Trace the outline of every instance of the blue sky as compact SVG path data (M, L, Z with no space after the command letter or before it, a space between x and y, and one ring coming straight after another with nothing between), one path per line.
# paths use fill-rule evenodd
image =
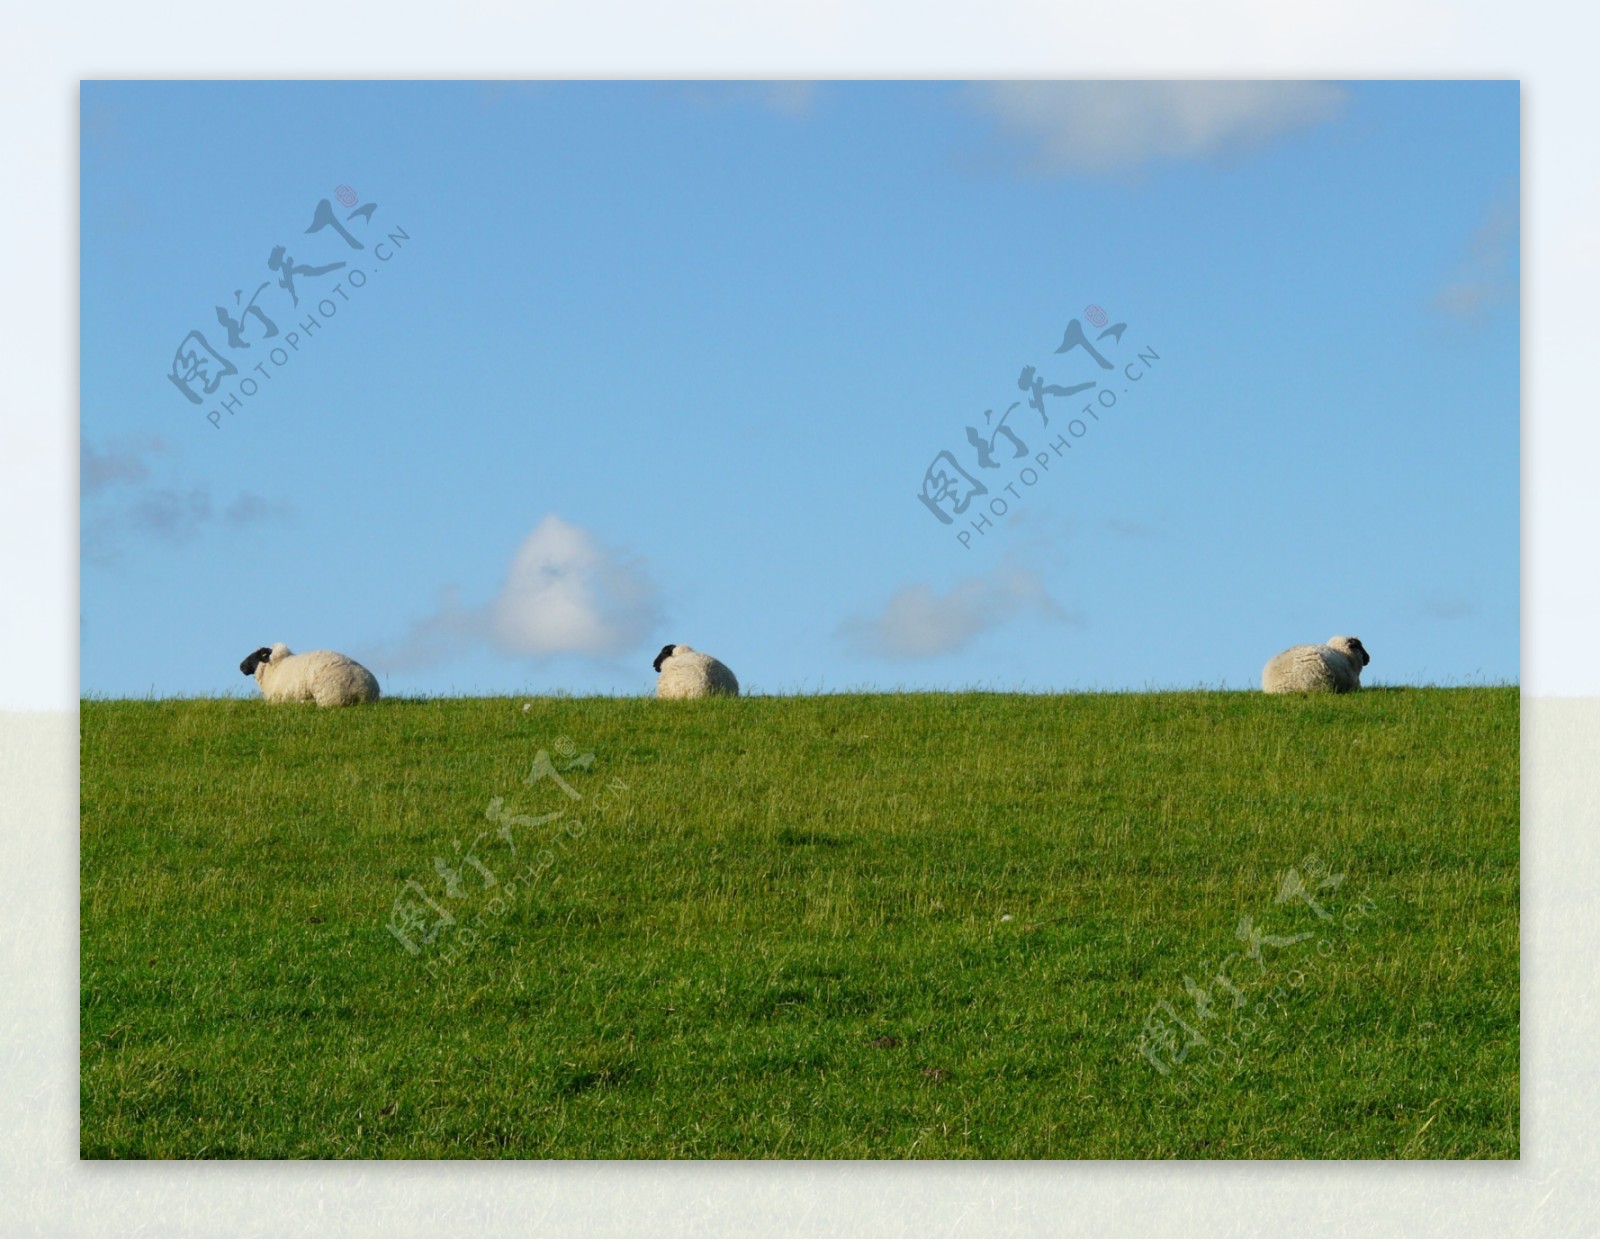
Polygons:
M1517 83L84 83L81 98L81 691L116 696L252 692L237 663L259 644L341 648L374 669L388 693L648 692L654 651L670 640L712 651L755 692L958 687L1049 689L1251 686L1276 649L1352 632L1371 650L1370 684L1519 679L1519 93ZM1025 366L1053 386L1098 385L1007 416L1027 456L996 440L996 469L982 469L964 431L1016 403ZM195 328L239 370L196 406L167 377L180 343ZM917 496L941 451L990 489L945 526ZM1113 369L1057 348L1074 319L1095 339L1098 310L1125 330L1098 343ZM237 313L248 349L230 349L214 308L256 299L280 335ZM299 267L348 266L296 277L297 308L267 261L280 244ZM361 250L310 224L324 198ZM1008 508L979 533L971 525L1000 497Z

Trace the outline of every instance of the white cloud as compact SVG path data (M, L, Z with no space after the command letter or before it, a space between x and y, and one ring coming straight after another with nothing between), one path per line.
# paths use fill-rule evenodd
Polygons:
M1435 308L1474 325L1484 324L1490 309L1497 305L1517 302L1519 291L1511 270L1519 232L1519 214L1515 202L1501 201L1492 205L1484 222L1470 239L1466 256L1435 299Z
M900 587L890 596L881 614L872 618L851 618L841 625L840 634L857 653L896 659L922 659L957 652L982 633L1000 626L1018 616L1031 613L1054 622L1068 623L1076 619L1051 597L1037 574L1017 566L1001 566L988 575L965 579L941 597L928 585L919 583Z
M550 514L527 536L513 559L503 588L489 610L490 639L504 651L521 654L613 654L623 652L645 639L657 620L655 592L638 561L599 545L587 531Z
M1338 85L1320 82L1243 81L1021 81L972 84L966 95L973 107L996 118L1001 129L1030 149L1032 171L1102 173L1130 168L1153 159L1204 159L1256 148L1278 137L1332 120L1344 110L1348 93Z
M455 587L446 588L435 611L410 627L403 639L374 658L387 670L412 670L450 659L471 647L485 644L505 654L540 657L575 655L601 657L623 653L646 641L659 619L658 595L641 561L600 544L589 531L549 514L528 534L514 554L501 589L488 604L474 607L463 604Z

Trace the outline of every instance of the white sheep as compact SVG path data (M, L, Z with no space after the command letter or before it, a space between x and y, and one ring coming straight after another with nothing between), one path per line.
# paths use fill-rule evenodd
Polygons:
M343 706L377 701L380 695L378 681L370 671L346 656L330 650L318 650L295 655L282 642L259 648L240 664L241 673L254 676L266 702L313 701L320 706Z
M665 645L652 664L658 673L657 696L664 699L697 698L720 695L739 696L739 685L731 670L715 658L682 644Z
M1273 657L1262 670L1262 687L1266 693L1319 692L1347 693L1359 690L1361 669L1370 663L1370 656L1358 638L1335 635L1324 645L1297 645Z

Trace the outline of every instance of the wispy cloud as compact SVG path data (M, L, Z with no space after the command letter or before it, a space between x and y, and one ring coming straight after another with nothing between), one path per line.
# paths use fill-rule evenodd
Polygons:
M221 513L222 522L231 528L242 529L273 520L285 519L292 514L292 508L286 503L266 498L250 492L244 492L228 505Z
M205 486L151 486L154 462L171 454L171 447L158 437L134 441L117 441L103 448L85 439L80 446L80 489L85 508L81 524L81 554L86 561L104 566L119 562L131 542L152 540L172 545L187 544L208 528L219 524L231 530L241 530L290 516L289 505L245 491L220 510Z
M1103 520L1103 526L1109 533L1120 538L1141 540L1155 538L1161 534L1160 528L1154 525L1129 519L1112 517Z
M590 532L550 513L527 535L515 553L498 594L484 606L464 605L456 588L446 589L436 610L412 626L401 640L382 653L381 663L392 670L412 670L452 658L483 643L505 654L539 657L570 655L604 657L622 653L646 642L660 618L658 595L643 562L623 551L602 545Z
M785 116L798 117L810 114L817 95L818 82L806 80L786 80L762 83L761 101L769 108Z
M795 120L810 115L818 93L818 82L811 80L768 80L764 81L693 82L673 83L670 88L688 101L701 107L721 107L754 104Z
M184 492L169 490L156 490L140 495L126 511L123 527L130 531L152 535L173 543L186 542L213 518L213 508L209 493L202 487Z
M878 616L849 618L840 627L840 636L856 653L902 660L930 658L959 651L980 635L1001 626L1019 616L1031 614L1056 623L1070 623L1078 619L1052 598L1037 574L1022 567L1003 565L989 574L965 579L941 596L930 586L919 582L895 590Z
M415 622L398 641L373 649L373 663L382 671L408 671L438 665L487 640L487 628L484 608L471 608L463 605L458 588L451 586L441 590L437 608L420 621Z
M1429 618L1443 621L1454 621L1472 618L1478 613L1478 606L1473 599L1463 596L1434 595L1421 599L1420 610L1423 615Z
M1490 310L1496 306L1516 302L1519 290L1512 271L1519 233L1519 212L1515 201L1501 200L1492 205L1485 220L1469 241L1466 255L1435 298L1435 309L1475 326L1485 323Z
M83 440L80 447L80 487L83 498L97 496L119 485L132 485L146 481L150 474L149 457L168 451L168 445L158 437L135 440L120 440L100 449L88 440Z
M1116 172L1157 159L1208 159L1255 149L1290 133L1314 127L1339 117L1347 103L1347 92L1336 84L1315 82L1241 81L1037 81L974 83L965 93L970 106L995 119L1001 133L1020 145L1028 171L1051 174Z

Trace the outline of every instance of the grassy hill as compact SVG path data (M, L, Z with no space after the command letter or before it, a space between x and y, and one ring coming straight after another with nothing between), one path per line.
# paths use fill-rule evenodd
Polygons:
M1346 698L1274 698L1255 693L853 695L666 703L645 699L398 699L340 712L236 700L84 701L81 713L81 1152L84 1157L1517 1158L1519 1150L1519 696L1517 689L1370 689Z

